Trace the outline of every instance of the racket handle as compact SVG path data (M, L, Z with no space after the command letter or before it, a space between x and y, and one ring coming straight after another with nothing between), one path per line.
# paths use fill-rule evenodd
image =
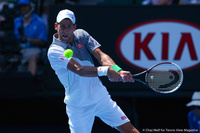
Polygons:
M124 79L124 75L120 75L122 79L123 81Z

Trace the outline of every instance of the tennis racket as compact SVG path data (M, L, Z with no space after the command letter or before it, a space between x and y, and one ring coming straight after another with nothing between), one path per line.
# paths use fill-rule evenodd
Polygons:
M181 69L177 64L170 62L165 62L157 64L146 70L137 74L134 74L133 77L135 80L136 81L142 83L150 88L155 91L159 93L171 93L177 90L181 85L183 81L183 73Z

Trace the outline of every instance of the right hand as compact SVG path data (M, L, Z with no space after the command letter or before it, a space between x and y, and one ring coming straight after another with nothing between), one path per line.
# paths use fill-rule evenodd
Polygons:
M128 71L123 71L123 70L119 72L122 77L124 83L125 82L134 82L134 80L131 73Z

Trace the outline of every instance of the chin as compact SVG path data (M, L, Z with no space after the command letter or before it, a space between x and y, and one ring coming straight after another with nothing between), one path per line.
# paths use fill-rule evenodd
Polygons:
M67 43L69 42L69 39L65 39L61 38L61 41Z

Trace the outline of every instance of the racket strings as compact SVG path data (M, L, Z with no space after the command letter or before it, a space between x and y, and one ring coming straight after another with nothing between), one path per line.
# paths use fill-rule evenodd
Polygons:
M159 92L169 92L175 90L181 85L182 81L182 71L176 66L172 64L161 64L159 65L154 67L147 75L146 79L150 87L154 89Z

